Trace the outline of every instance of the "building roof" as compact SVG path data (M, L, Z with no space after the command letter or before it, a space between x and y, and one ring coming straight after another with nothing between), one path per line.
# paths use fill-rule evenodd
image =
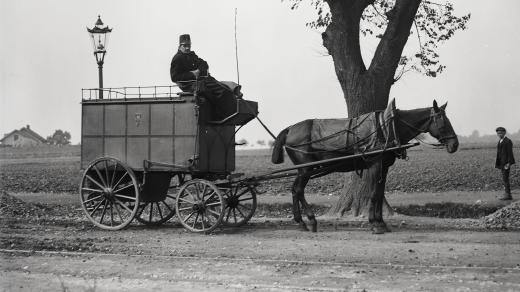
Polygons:
M1 142L3 142L5 139L14 134L18 134L37 141L44 143L46 142L46 139L41 136L32 130L31 130L29 125L18 130L16 129L9 133L4 135L4 136L0 141Z

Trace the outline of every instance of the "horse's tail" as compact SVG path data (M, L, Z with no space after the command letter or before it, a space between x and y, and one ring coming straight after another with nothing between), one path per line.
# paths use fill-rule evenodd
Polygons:
M286 139L289 129L287 128L280 132L275 141L274 144L272 155L272 163L277 164L283 163L284 161L284 152L283 146L285 145Z

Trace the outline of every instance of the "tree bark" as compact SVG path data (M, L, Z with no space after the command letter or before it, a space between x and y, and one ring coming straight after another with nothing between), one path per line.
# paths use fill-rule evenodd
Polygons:
M387 14L388 22L387 27L377 48L368 71L362 59L359 38L360 21L364 9L374 2L369 0L326 0L331 12L331 22L322 35L323 43L333 59L337 77L343 91L348 110L348 117L354 117L366 113L385 109L387 105L391 87L394 82L394 76L403 50L409 35L413 21L421 0L397 0L394 6ZM362 178L355 174L347 174L344 182L344 186L338 202L328 213L333 216L341 216L350 210L356 216L364 213L368 208L371 194L375 191L376 181L380 179L377 166L364 170ZM388 203L385 198L385 204L387 211L391 211Z

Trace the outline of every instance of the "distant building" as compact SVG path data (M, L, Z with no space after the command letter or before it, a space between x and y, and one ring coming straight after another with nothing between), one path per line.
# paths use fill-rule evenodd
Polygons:
M46 143L46 139L45 139L35 132L31 130L29 125L18 130L14 130L9 133L4 135L4 136L0 141L0 143L4 146L22 147L27 146L33 146Z

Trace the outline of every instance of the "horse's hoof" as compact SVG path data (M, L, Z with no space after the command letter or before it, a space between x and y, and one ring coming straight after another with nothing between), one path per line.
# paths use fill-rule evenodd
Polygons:
M309 230L305 224L300 224L301 229L304 231L309 231Z
M386 228L378 226L374 226L372 229L372 234L384 234L386 232Z

